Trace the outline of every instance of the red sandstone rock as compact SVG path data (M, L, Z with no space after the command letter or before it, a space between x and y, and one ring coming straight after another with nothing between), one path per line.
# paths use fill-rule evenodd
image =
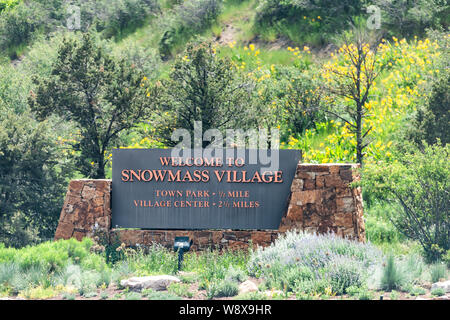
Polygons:
M303 210L301 206L293 205L288 208L287 217L288 219L292 220L296 220L300 221L302 220Z
M295 178L292 183L291 188L291 192L300 191L304 190L303 189L304 182L303 179L301 179Z
M74 230L73 237L76 239L80 241L86 236L86 233L85 232L75 231Z
M344 197L342 198L337 198L336 203L339 211L346 212L354 212L355 210L354 201L353 197Z
M336 213L334 217L335 217L335 222L336 226L343 227L348 227L353 225L353 215L350 213Z
M331 165L329 168L330 175L331 174L339 174L340 170L340 166L338 165Z
M57 228L55 235L55 240L62 239L68 239L72 237L74 228L73 224L60 221Z
M320 202L320 191L316 190L308 190L304 191L298 192L293 192L291 198L291 204L294 205L304 205L308 203L315 203Z
M309 179L305 179L304 182L304 189L307 190L314 190L316 189L316 185L315 180Z
M328 187L341 187L345 185L345 184L341 179L339 175L331 174L324 177L325 179L325 186Z
M325 177L323 176L317 176L315 180L316 189L320 189L324 188L325 184Z

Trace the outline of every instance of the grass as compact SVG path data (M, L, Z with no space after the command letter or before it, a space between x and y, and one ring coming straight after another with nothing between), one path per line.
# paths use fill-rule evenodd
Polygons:
M296 59L291 53L284 48L280 49L258 48L256 48L262 52L259 57L263 65L280 65L289 66L293 65ZM221 55L230 57L240 62L244 62L247 64L251 64L253 58L250 54L249 50L245 50L243 46L237 46L233 48L227 47L229 46L224 46L220 51Z
M180 283L172 283L165 292L156 291L149 289L135 292L117 287L121 279L139 275L170 273L176 275L176 254L158 245L138 251L127 251L122 260L110 265L105 264L105 256L95 255L102 263L89 263L92 254L88 253L75 264L75 254L80 247L89 252L88 242L77 242L78 246L73 246L71 240L45 243L32 247L11 250L6 248L0 249L0 296L18 296L28 299L47 299L58 297L68 300L79 298L140 300L141 299L164 300L200 297L206 293L206 298L235 297L239 299L267 299L266 291L274 292L272 299L285 299L294 296L298 299L329 299L347 294L354 299L364 300L373 298L374 287L368 287L371 282L365 276L361 277L359 271L369 270L359 264L373 256L366 251L366 245L347 243L340 239L333 240L333 244L325 242L317 248L313 243L300 247L299 251L289 249L290 240L296 242L294 235L290 235L287 240L279 239L280 243L272 245L272 249L251 251L223 251L213 250L201 252L189 252L185 256L183 273L179 274ZM445 278L448 272L445 264L427 265L420 256L412 254L405 256L393 254L393 261L388 260L384 268L379 261L378 270L369 273L386 290L394 290L408 292L412 297L425 294L421 285L427 281ZM259 291L238 296L238 286L250 276L260 278ZM48 264L42 261L59 261L52 259L53 255L36 258L37 254L42 252L43 248L52 248L54 254L67 260L59 267L51 269L52 263ZM307 265L282 266L290 259L300 255L300 260ZM335 264L326 265L327 257L320 253L339 254L334 258ZM323 266L307 267L310 257L318 261Z
M168 292L177 296L189 298L192 298L194 294L189 289L189 284L177 283L174 282L173 284L172 282L168 288Z
M227 0L225 4L224 8L222 12L219 16L215 25L213 28L222 28L228 24L233 26L237 33L234 36L234 40L241 43L251 42L255 38L255 34L252 29L254 17L254 11L257 1L253 0L242 1L236 0Z
M238 285L235 281L227 280L220 280L222 281L214 282L208 285L207 290L207 297L210 299L217 297L232 297L237 295L239 291Z
M430 272L431 280L433 283L438 282L442 279L446 279L447 271L447 269L445 265L441 263L436 263L432 265L431 268Z

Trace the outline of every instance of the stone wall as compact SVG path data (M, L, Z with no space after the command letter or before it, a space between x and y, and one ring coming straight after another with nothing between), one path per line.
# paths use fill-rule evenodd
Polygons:
M94 227L109 231L111 226L111 180L86 180L72 180L69 185L64 204L61 212L58 226L55 235L55 240L60 239L67 239L74 237L79 240L86 236L92 236Z
M294 229L320 233L333 232L341 236L352 238L359 241L365 241L361 188L350 188L349 183L359 179L359 175L356 170L358 166L349 164L299 164L291 188L291 196L286 214L282 219L278 230L257 230L253 231L233 230L151 230L111 229L111 180L74 180L70 182L64 205L61 213L58 227L54 239L67 239L73 237L80 239L86 236L92 236L95 229L107 231L119 237L120 241L130 246L138 244L145 245L157 242L169 247L173 245L174 237L179 236L189 236L193 241L193 250L211 247L226 248L247 248L250 242L256 245L267 246L275 240L279 233Z
M333 232L343 237L347 237L361 241L365 241L365 229L363 217L362 196L361 187L351 188L350 183L359 180L358 165L352 164L299 164L291 188L291 198L286 216L282 220L279 231L284 232L291 229L298 229L313 232L322 233Z

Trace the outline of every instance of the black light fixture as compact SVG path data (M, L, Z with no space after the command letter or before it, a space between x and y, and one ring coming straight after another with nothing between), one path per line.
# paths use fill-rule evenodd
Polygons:
M189 251L193 241L188 238L190 237L175 237L174 244L174 251L178 252L178 270L181 270L182 260L183 262L183 256L185 252Z

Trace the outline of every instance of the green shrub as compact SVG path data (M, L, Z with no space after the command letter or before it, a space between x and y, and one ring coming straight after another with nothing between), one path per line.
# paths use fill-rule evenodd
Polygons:
M89 292L84 292L83 295L84 298L90 298L97 297L98 293L97 295L97 292L93 291Z
M358 297L359 300L373 300L374 298L374 293L365 288L363 288L359 293L357 297Z
M67 183L66 179L71 176L71 169L66 157L61 154L56 135L49 123L37 123L28 111L19 115L9 110L3 110L2 100L0 98L0 241L8 246L19 247L36 242L40 240L53 237L62 205ZM42 255L47 256L54 253L42 251Z
M71 293L64 293L62 296L63 299L68 300L75 300L76 296L75 294Z
M303 280L297 281L294 290L293 290L297 297L305 294L309 296L317 296L323 294L324 294L330 291L330 284L328 280L324 277L321 278L320 278L309 280Z
M389 296L391 300L398 300L399 298L399 293L397 291L393 290L392 290Z
M419 146L424 139L430 145L435 143L439 140L444 146L450 142L450 108L447 107L450 105L450 76L446 71L434 80L432 87L432 91L424 107L418 109L414 125L413 136Z
M194 293L189 290L189 286L188 284L176 283L171 283L167 288L169 293L172 293L178 296L190 298L192 298Z
M398 230L408 238L419 241L423 248L428 261L438 260L449 249L450 241L450 222L448 218L450 205L450 184L450 164L448 160L450 145L443 145L438 143L434 145L425 145L423 150L418 150L410 146L405 143L405 152L398 155L397 161L387 164L366 165L364 169L363 185L370 192L380 199L384 199L393 205L402 209L389 217Z
M181 298L171 293L156 291L152 289L145 289L141 291L141 294L146 297L150 300L180 300Z
M207 289L207 295L208 299L211 299L215 297L232 297L237 295L239 291L238 284L234 281L224 280L222 280L218 282L214 282L209 285Z
M390 33L394 35L399 33L405 36L418 35L422 35L427 28L433 28L445 23L446 13L448 14L448 3L444 0L418 0L414 1L402 0L375 0L374 4L379 7L383 17L383 24Z
M287 292L295 290L298 282L307 281L314 279L314 273L309 268L305 267L293 267L288 269L286 268L280 268L279 275L275 275L268 279L268 285L271 287L281 288ZM277 285L276 279L279 279L279 283Z
M30 4L29 1L23 1L13 8L9 10L0 11L0 50L4 51L24 45L30 42L34 34L42 25L46 19L47 14L39 3ZM10 53L12 58L16 58L15 51Z
M363 300L371 300L374 298L374 294L366 287L365 286L361 287L357 286L349 286L351 287L347 287L346 292L350 297L355 297L356 299Z
M394 255L390 254L387 259L386 264L383 270L383 274L381 280L381 288L385 290L391 291L395 289L399 289L403 283L403 279L401 274L395 262L395 258Z
M401 275L401 291L409 291L412 286L420 284L425 279L426 271L427 267L423 259L420 255L416 254L409 254L405 256L400 256L396 261L396 266L398 271Z
M139 275L160 274L174 274L178 271L177 254L171 250L168 249L159 244L155 243L147 247L138 249L126 255L126 260L130 269L135 270L135 273Z
M103 31L105 37L117 36L127 31L129 33L142 25L150 15L155 14L160 10L158 4L158 0L120 0L118 1L104 0L97 7L101 9L105 16L102 20L97 19L97 28Z
M12 8L2 11L1 2L0 3L0 50L11 50L12 58L16 58L14 49L28 44L39 34L49 33L59 30L67 28L67 18L69 14L68 7L70 5L77 6L80 10L80 29L85 32L93 28L107 38L114 36L122 36L133 31L138 27L144 24L151 15L157 14L160 10L157 0L125 0L115 1L111 0L93 1L74 0L69 3L63 0L33 0L35 1L24 0Z
M360 269L362 265L347 257L336 257L331 263L331 265L327 273L327 276L330 282L331 286L332 292L339 294L343 294L346 293L347 288L352 286L361 287L365 281L364 276Z
M223 250L222 252L218 250L206 250L200 253L194 252L188 252L185 256L183 265L185 271L195 272L198 276L202 288L206 289L208 282L214 282L217 280L224 280L231 265L235 269L245 270L248 259L247 251L235 251Z
M0 0L0 12L6 9L8 9L12 8L18 4L22 0Z
M106 291L104 291L100 293L100 298L103 300L105 300L109 298L109 293Z
M140 300L142 299L142 295L140 293L136 292L130 292L125 295L125 300Z
M172 49L183 41L187 42L192 36L201 32L215 20L221 11L222 0L187 0L175 8L173 16L168 18L169 22L163 33L158 45L160 54L163 59L168 59L172 54Z
M262 292L256 291L251 291L253 292L249 292L242 294L237 295L234 299L239 300L266 300L268 299L267 295Z
M188 283L189 284L193 283L197 281L199 277L197 273L193 272L189 272L189 273L178 274L179 279L184 283Z
M446 292L445 291L443 288L435 288L431 290L431 294L434 296L441 296L445 295Z
M390 221L389 217L394 214L399 208L388 203L376 201L372 203L371 198L368 202L371 204L366 208L364 213L365 217L366 234L367 240L374 244L391 243L396 243L400 240L404 239L404 237L397 229L394 224Z
M443 261L447 264L447 268L450 268L450 250L447 250L445 255L442 257Z
M286 0L282 1L274 0L264 0L259 2L259 5L256 10L255 21L255 26L258 31L274 30L279 34L286 36L290 39L298 43L307 42L312 42L311 40L315 39L314 44L320 44L327 43L337 31L348 27L348 22L354 20L359 15L363 13L363 1L359 0L344 0L339 2L327 0L321 0L317 1L311 0ZM297 30L302 30L301 34Z
M232 266L230 266L227 271L226 275L225 276L225 280L233 281L237 282L241 282L245 281L247 277L245 271L239 268Z
M440 279L446 279L447 269L444 263L436 263L432 265L430 269L431 280L433 283L436 282L440 281Z
M26 270L35 267L42 267L49 272L54 271L61 271L72 262L80 264L87 257L91 254L89 250L93 243L92 239L85 238L80 242L73 238L72 239L45 242L35 246L29 246L19 249L0 247L0 262L8 262L15 261L19 265L21 269Z
M313 295L305 293L301 291L296 293L296 299L299 300L314 300L315 297Z
M424 288L415 286L409 290L409 294L411 294L413 296L417 296L426 294L426 290Z

